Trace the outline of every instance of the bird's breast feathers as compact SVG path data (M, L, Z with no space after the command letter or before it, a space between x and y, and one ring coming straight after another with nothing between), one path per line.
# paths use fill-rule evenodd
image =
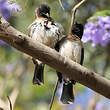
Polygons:
M82 46L81 42L79 42L75 41L77 42L73 42L69 40L65 40L65 42L61 45L60 52L61 55L69 58L78 63L80 63L81 59L81 52Z
M55 22L54 24L49 21L45 20L35 20L29 27L29 36L33 38L32 39L36 40L52 48L54 47L56 42L62 37L63 27L59 24Z

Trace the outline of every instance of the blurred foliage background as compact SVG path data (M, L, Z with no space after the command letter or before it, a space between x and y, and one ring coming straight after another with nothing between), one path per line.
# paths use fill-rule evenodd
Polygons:
M55 82L57 77L55 73L55 70L51 68L48 66L45 67L45 85L41 86L36 86L32 85L32 80L34 68L34 66L32 62L30 57L20 52L1 41L0 44L0 98L5 101L7 101L7 95L9 95L12 100L16 101L14 105L14 110L47 110L48 108L51 97ZM46 2L50 5L51 9L51 16L58 22L62 24L65 30L64 35L68 32L70 24L71 18L71 10L74 5L80 1L81 0L63 0L63 5L66 11L62 11L62 10L59 4L58 0L16 0L18 4L22 7L22 11L12 16L9 22L10 22L12 26L13 26L20 31L26 34L28 34L28 30L27 29L29 25L33 22L34 18L34 11L38 4L42 2ZM58 89L52 110L108 110L110 109L110 105L109 100L103 97L89 89L80 84L77 83L75 87L76 97L75 103L70 105L62 105L60 101L59 102L60 94L60 86L59 89ZM110 77L109 70L110 72L110 44L106 45L108 46L103 47L100 45L95 46L97 47L92 47L90 42L85 44L84 43L85 53L84 66L92 70L109 79ZM88 18L89 18L95 13L99 11L108 10L110 10L110 1L108 0L89 0L78 9L76 16L76 20L81 23L85 25L85 23L87 23Z

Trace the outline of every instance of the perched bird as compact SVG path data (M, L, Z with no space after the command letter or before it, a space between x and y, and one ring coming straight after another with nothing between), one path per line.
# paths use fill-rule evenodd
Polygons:
M56 47L57 52L58 50L59 52L62 56L67 57L76 62L81 64L82 66L84 55L84 50L81 40L83 33L83 25L81 24L75 23L72 27L71 32L64 37L57 43L55 49ZM63 75L59 72L57 72L58 78L59 76L59 80L61 83L63 79L63 87L62 92L61 99L60 99L63 104L70 104L74 102L74 94L73 87L76 82L76 81L70 79L65 76L61 76Z
M52 47L50 48L54 48L56 43L60 38L61 40L63 29L63 27L58 23L53 20L50 16L50 7L46 4L48 3L41 3L35 10L35 21L28 27L29 31L29 37L30 37L35 40L46 45L47 46ZM35 63L35 68L33 80L33 84L35 84L42 85L44 82L43 74L44 68L45 63L44 65L44 63L36 59L33 59L34 65Z

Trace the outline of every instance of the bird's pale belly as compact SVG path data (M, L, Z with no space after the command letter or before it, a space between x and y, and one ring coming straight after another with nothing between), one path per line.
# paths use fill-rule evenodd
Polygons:
M58 39L58 36L56 32L56 29L54 29L46 30L46 29L42 27L43 28L37 27L39 28L36 28L34 32L32 37L33 39L38 41L39 42L44 44L52 48L54 48L56 43Z
M61 55L69 58L78 63L80 63L81 57L81 45L79 43L70 41L65 41L62 45L62 47L60 49L60 53Z
M38 41L43 44L48 46L52 48L54 48L57 41L58 40L54 37L51 37L53 36L46 38L48 37L42 37L40 36L39 38L39 36L35 39Z

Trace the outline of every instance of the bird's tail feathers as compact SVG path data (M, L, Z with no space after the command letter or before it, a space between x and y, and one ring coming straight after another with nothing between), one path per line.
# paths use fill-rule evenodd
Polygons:
M58 77L58 80L61 84L62 82L62 74L60 72L56 72Z
M75 96L74 95L73 84L71 82L69 83L64 82L63 85L62 93L61 98L62 99L60 99L63 104L70 104L74 103Z
M38 61L35 65L35 67L33 79L33 83L35 86L35 84L39 85L43 85L44 83L44 73L43 75L44 69L44 65L41 61L40 64Z

